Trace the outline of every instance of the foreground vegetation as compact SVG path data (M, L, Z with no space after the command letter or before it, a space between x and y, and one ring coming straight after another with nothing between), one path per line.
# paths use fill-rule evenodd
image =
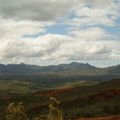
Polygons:
M49 113L44 115L43 114L39 115L38 116L33 118L33 119L30 117L29 116L26 111L24 106L22 102L21 104L21 102L17 104L15 103L11 103L7 109L6 112L5 120L64 120L63 119L62 111L59 107L60 102L54 98L52 97L51 96L50 101L51 101L49 105Z

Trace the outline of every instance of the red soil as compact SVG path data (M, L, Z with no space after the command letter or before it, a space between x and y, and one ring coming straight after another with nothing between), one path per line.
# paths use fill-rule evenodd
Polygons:
M59 95L59 96L62 95L69 93L72 93L70 92L75 93L79 91L79 88L75 87L77 88L64 88L60 89L46 90L38 91L35 93L33 93L37 96L43 95L44 96L49 96L47 97L54 96L52 97ZM104 101L108 100L115 96L120 96L120 88L114 88L114 89L103 91L105 92L98 93L94 95L92 95L88 97L89 99L89 100Z
M77 120L120 120L120 115L115 115L117 116L112 116L104 117L92 118L86 118L74 119Z
M69 88L71 87L67 88L57 89L49 90L45 90L36 92L35 95L40 96L38 95L50 96L54 96L63 94L68 93L72 91L72 92L76 90L78 88Z
M117 89L113 89L105 91L101 93L99 93L90 97L91 101L93 99L97 101L105 101L110 99L115 96L120 96L120 88L115 88Z

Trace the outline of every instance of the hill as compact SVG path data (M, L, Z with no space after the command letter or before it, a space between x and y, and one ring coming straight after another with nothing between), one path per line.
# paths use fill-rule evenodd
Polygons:
M120 113L120 79L116 79L114 80L113 80L102 83L96 85L82 86L71 86L64 88L55 89L51 90L40 91L34 92L35 96L46 96L48 97L53 96L60 100L61 102L61 107L63 108L65 116L69 118L70 117L73 119L81 117L91 117L102 116L118 114Z
M25 105L27 108L28 114L33 115L43 114L48 112L48 108L49 100L50 96L57 98L61 103L61 105L60 105L63 111L65 118L68 119L70 118L75 119L86 117L91 117L106 116L120 114L120 79L113 79L115 80L108 81L101 83L85 85L77 84L70 84L66 86L63 86L52 89L44 90L39 90L35 92L25 94L21 94L13 92L12 93L0 91L0 108L1 106L0 113L0 117L1 119L4 114L4 110L12 101L17 102L22 101Z

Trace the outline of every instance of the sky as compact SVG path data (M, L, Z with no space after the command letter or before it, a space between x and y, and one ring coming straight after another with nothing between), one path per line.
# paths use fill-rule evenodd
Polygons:
M120 64L120 0L0 0L0 63L3 64L11 64L9 63L17 64L21 63L41 65L47 65L73 62L88 63L97 66L102 67L115 65Z

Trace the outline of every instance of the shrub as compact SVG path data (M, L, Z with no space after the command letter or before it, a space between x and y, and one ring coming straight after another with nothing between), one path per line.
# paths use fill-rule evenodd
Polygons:
M51 120L63 120L63 116L62 111L59 107L60 103L59 101L52 97L50 99L51 102L49 106L49 110L48 119Z
M8 107L6 111L6 120L29 120L27 117L25 108L24 107L22 103L21 102L17 104L13 103L11 103Z
M63 116L62 111L59 106L60 104L60 102L54 98L52 96L50 99L49 109L49 113L45 115L40 115L34 118L33 120L63 120ZM6 120L30 120L27 116L26 111L23 105L23 103L19 102L21 103L15 104L16 103L11 103L8 107L6 111Z

